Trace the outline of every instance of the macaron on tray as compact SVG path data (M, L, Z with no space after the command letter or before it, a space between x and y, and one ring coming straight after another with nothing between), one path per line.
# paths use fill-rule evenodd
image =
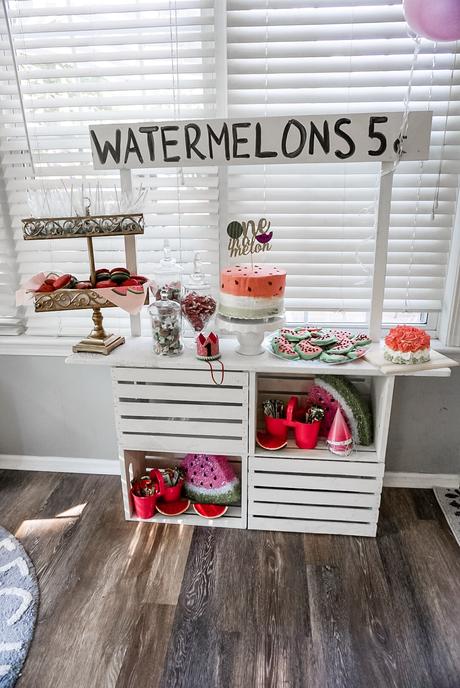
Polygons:
M355 333L345 330L313 327L308 325L289 328L285 326L272 335L265 346L266 350L277 357L287 360L297 360L316 361L331 365L343 364L363 357L369 349L372 343L368 335L363 332Z
M148 281L146 277L138 275L131 275L129 270L124 267L117 267L112 269L102 268L96 270L96 284L93 286L89 278L85 280L80 280L73 275L67 273L62 275L54 273L50 273L36 291L41 293L48 292L52 292L63 289L78 290L110 288L121 288L123 291L129 288L133 291L143 291L142 285Z

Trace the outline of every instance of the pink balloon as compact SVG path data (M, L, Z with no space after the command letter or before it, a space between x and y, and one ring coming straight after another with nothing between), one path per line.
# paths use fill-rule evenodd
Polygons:
M435 41L455 41L460 39L460 0L403 0L405 18L410 28L417 34Z

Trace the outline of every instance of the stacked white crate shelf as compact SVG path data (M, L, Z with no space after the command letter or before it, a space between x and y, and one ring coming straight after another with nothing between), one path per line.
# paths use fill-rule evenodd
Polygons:
M173 464L189 452L227 454L241 479L241 504L230 507L223 518L212 520L201 518L192 510L178 517L164 517L157 513L151 522L304 532L374 536L376 531L395 376L384 376L378 368L363 359L346 365L320 368L312 363L283 361L266 354L254 357L245 357L234 354L235 344L232 340L221 340L225 374L224 384L218 387L213 383L206 364L196 359L193 342L188 343L182 355L176 358L161 357L153 355L151 337L130 338L108 357L87 353L73 354L68 363L111 367L125 516L129 520L136 521L129 494L130 478L143 474L147 468ZM358 447L352 456L340 459L330 454L322 442L313 450L299 450L291 439L286 449L270 453L256 446L256 430L262 426L261 400L271 397L289 398L292 394L304 397L316 374L345 375L371 399L374 418L374 444L368 447ZM450 376L450 370L446 368L415 374L441 377Z

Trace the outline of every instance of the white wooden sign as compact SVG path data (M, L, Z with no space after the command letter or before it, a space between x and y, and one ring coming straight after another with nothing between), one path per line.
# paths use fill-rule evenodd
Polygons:
M93 125L89 126L94 169L121 169L248 164L275 164L337 162L361 162L370 161L389 162L397 159L403 118L402 112L381 113L257 118L224 119ZM402 158L406 160L422 160L428 158L432 113L427 111L415 111L410 113L405 137L402 143L403 151Z

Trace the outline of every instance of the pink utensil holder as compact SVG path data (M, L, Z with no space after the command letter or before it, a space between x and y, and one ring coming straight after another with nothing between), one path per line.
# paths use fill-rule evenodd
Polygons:
M314 449L317 445L321 421L317 420L312 423L308 423L296 422L294 427L295 431L295 439L297 447L304 449Z

